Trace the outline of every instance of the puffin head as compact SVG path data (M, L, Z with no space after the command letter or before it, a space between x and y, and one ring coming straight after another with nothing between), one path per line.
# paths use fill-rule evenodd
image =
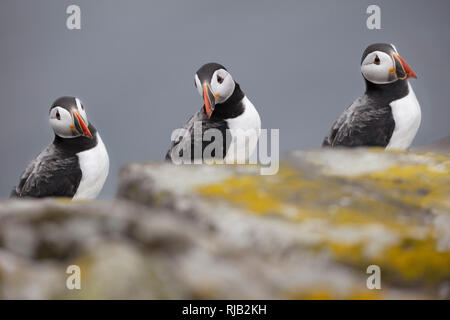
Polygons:
M84 107L81 101L77 97L64 96L55 100L50 109L49 116L49 122L56 135L63 138L73 138L83 136L83 137L92 138L92 135L88 127L89 125Z
M364 52L361 61L361 71L365 79L370 82L376 84L387 84L392 83L398 80L404 80L410 78L418 78L412 69L398 53L394 45L382 43L377 43L368 46Z
M216 105L217 104L221 104L227 101L233 93L236 85L230 73L226 69L225 67L217 63L207 63L198 70L195 75L195 85L200 95L204 99L205 107L205 111L208 117L211 117Z

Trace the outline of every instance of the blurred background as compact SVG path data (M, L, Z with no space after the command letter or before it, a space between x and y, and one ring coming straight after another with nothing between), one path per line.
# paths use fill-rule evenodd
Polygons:
M413 145L422 145L449 135L450 97L449 39L450 25L448 1L375 1L381 8L381 30L368 30L366 26L366 9L373 1L350 0L342 1L323 0L241 1L195 0L111 1L1 0L0 5L0 164L0 198L6 198L28 162L54 139L48 123L48 109L58 96L73 95L81 98L87 109L89 119L99 130L110 155L111 169L101 197L110 198L115 195L117 172L124 163L162 160L169 145L171 132L201 107L202 101L194 87L194 73L204 63L214 61L225 65L259 111L263 128L280 128L280 151L317 148L335 120L350 103L364 92L364 84L359 67L361 55L367 45L374 42L394 43L402 56L412 67L419 77L411 82L422 108L422 125ZM81 6L81 30L67 30L66 25L66 7L72 4Z

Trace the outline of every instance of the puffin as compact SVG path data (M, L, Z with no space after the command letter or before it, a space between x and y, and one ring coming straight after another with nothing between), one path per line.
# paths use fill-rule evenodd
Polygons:
M171 138L172 142L166 154L165 160L175 163L175 158L183 158L184 163L201 163L211 161L217 163L245 163L251 156L256 148L261 129L261 121L258 111L244 93L239 85L223 65L216 63L208 63L201 66L195 74L194 84L199 94L203 98L204 104L177 132L175 131ZM213 133L219 133L222 140L217 141L218 148L207 147L216 139Z
M63 197L74 199L95 199L102 189L109 172L109 157L104 144L97 130L88 120L84 105L78 98L70 96L59 97L52 105L49 114L49 121L54 133L54 141L40 153L34 160L30 162L21 176L18 185L12 190L11 198L30 198Z
M394 45L383 43L376 43L368 46L363 53L361 61L361 70L366 86L366 92L352 103L334 123L329 134L323 141L322 147L360 147L364 146L385 148L387 150L405 150L409 148L420 126L421 118L421 108L414 92L409 82L409 78L418 78L410 66L399 54Z

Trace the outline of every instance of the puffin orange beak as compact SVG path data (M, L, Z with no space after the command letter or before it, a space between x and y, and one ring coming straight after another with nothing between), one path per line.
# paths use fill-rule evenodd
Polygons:
M76 121L79 125L82 131L82 135L91 139L92 135L89 129L84 121L77 111L73 110L72 111L72 112L75 117Z
M215 106L215 98L211 90L209 85L206 83L204 83L203 86L203 97L205 104L205 110L208 117L209 118L210 118L214 110Z
M401 56L394 52L393 55L396 67L396 73L398 78L404 80L404 79L413 78L417 78L416 74L415 73L409 65Z

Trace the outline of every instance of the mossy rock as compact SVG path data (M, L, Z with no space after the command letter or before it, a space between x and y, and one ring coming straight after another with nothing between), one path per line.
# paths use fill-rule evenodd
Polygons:
M450 157L434 154L417 154L406 152L388 152L378 149L365 149L345 150L327 149L307 152L293 152L284 158L276 175L260 175L257 168L250 166L188 166L153 165L142 171L135 167L127 170L138 170L147 185L151 185L151 196L157 199L159 194L164 194L165 202L156 204L174 208L185 206L184 211L195 211L218 230L225 232L217 215L222 214L224 219L227 210L261 220L282 221L297 228L302 237L301 244L313 253L329 253L336 264L346 266L360 274L371 264L380 265L384 287L413 289L422 294L434 297L447 297L450 285ZM347 296L382 296L386 291L376 295L359 289ZM299 293L301 297L314 296L313 292L324 292L317 289ZM169 171L177 178L169 179ZM259 243L252 243L256 251ZM128 197L125 190L121 195ZM202 216L198 211L206 211Z
M381 299L450 298L450 158L435 154L418 154L406 152L387 152L377 149L293 151L284 158L276 175L260 175L260 166L214 165L129 164L121 170L118 199L102 201L32 200L12 200L0 202L0 298L45 299L129 299ZM82 290L66 289L66 268L72 264L79 265L82 275ZM366 285L369 275L365 272L370 264L381 268L381 290L370 290Z

